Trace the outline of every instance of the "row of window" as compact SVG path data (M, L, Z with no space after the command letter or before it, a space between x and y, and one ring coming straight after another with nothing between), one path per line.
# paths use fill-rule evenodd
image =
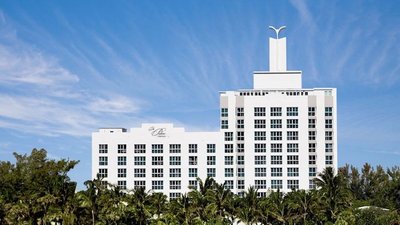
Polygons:
M146 145L144 144L134 144L134 153L139 154L145 154L146 152ZM151 147L152 153L158 154L157 153L163 154L162 153L164 152L164 148L163 144L152 144ZM181 144L170 144L169 147L169 153L181 153ZM99 144L99 153L104 154L108 153L108 144ZM117 145L118 153L127 153L127 145L125 144L119 144ZM198 149L198 145L196 144L189 144L188 147L188 152L191 153L197 153ZM207 152L210 153L215 153L216 144L207 144Z
M254 107L254 116L266 116L266 107ZM270 110L270 116L282 116L282 107L271 107ZM286 107L286 115L289 116L298 116L298 107ZM325 107L325 116L332 116L333 114L333 107ZM316 107L308 107L308 116L315 116L316 111ZM236 108L236 116L241 117L245 116L244 115L244 108ZM228 117L228 108L221 108L221 117Z
M257 141L263 141L267 140L266 131L255 131L254 134L254 140ZM274 141L278 141L283 139L282 136L283 132L281 131L271 131L270 134L270 140ZM287 131L287 140L298 140L299 136L299 132L297 131ZM234 141L233 132L225 132L224 135L224 140L227 141ZM325 131L325 140L333 140L333 131ZM309 131L309 140L316 140L316 137L317 131ZM237 140L239 141L243 141L244 139L244 132L240 131L238 132L237 133Z
M298 143L287 143L287 153L294 153L299 151ZM266 143L256 143L254 150L257 153L266 153ZM134 156L134 165L146 165L146 156ZM169 165L181 165L181 156L169 156ZM271 153L277 153L282 152L282 144L278 143L271 143ZM164 165L163 156L152 156L152 165ZM117 165L124 166L122 165L127 165L127 156L117 156ZM108 164L108 156L99 156L99 165L103 166ZM188 156L189 165L197 165L198 156ZM207 165L216 165L216 156L207 156ZM225 156L225 165L233 165L234 160L234 156ZM325 152L329 153L333 152L333 143L325 143ZM225 144L225 153L233 153L233 144ZM237 165L244 165L244 156L237 156ZM316 147L316 143L309 143L309 152L315 152ZM310 159L310 164L314 164L316 155L311 155L310 157L314 157L313 163L311 163L311 158ZM264 164L260 162L261 158L255 160L255 163ZM272 160L273 155L271 157L271 165L274 162L277 164L275 160ZM237 150L244 148L241 143ZM327 158L332 156L327 156L326 162L332 161ZM330 165L333 163L325 163ZM267 157L265 156L259 156L262 157ZM288 162L289 164L289 157Z
M169 190L182 190L182 182L179 180L169 180ZM267 184L267 180L254 180L254 187L258 189L266 189L268 188ZM151 183L153 190L164 190L164 181L160 180L156 180ZM283 189L283 180L272 180L270 185L271 189ZM299 189L299 180L287 180L287 189ZM142 180L137 180L139 181L134 181L134 188L146 188L146 181ZM234 180L225 180L224 185L225 189L234 189ZM127 189L127 180L119 180L117 183L119 188L123 189ZM237 180L237 189L245 189L245 180ZM198 184L196 180L189 180L188 187L196 189ZM170 193L170 198L175 198L180 196L180 193ZM311 181L310 184L311 186Z
M258 119L254 120L254 128L257 129L265 129L266 127L266 120L264 119ZM271 119L270 122L270 127L271 129L275 129L282 128L282 119ZM286 127L290 129L294 128L298 128L298 119L287 119L286 123ZM236 121L236 128L240 129L244 129L244 119L240 119ZM325 119L325 128L330 129L328 128L333 128L333 120L331 119ZM308 128L315 128L316 126L316 119L308 119ZM221 120L221 129L229 129L229 127L228 120Z
M266 155L256 155L254 161L255 165L266 164ZM142 156L134 156L134 165L146 165L146 157ZM152 165L163 165L164 163L162 156L152 156ZM287 164L298 164L298 155L287 155ZM170 165L181 165L181 156L170 156ZM282 156L271 156L271 164L282 164ZM102 166L108 165L108 156L99 156L99 165ZM234 156L224 156L225 165L234 165ZM120 166L127 165L127 159L124 155L118 158L118 165ZM207 165L215 165L216 161L216 156L207 156ZM196 156L189 156L189 165L197 165L197 161L198 157ZM244 156L237 156L237 165L244 165Z
M267 168L263 167L255 167L254 170L254 177L267 177ZM270 177L283 177L283 168L276 167L274 168L270 168ZM169 168L169 178L181 178L181 168ZM146 168L138 168L134 170L134 178L146 178ZM299 177L299 168L293 167L289 167L287 170L287 177ZM164 177L164 169L152 169L152 176L150 177L156 178L160 178ZM127 169L123 168L118 168L117 178L125 178L127 175ZM101 178L108 178L108 169L104 168L100 168L98 173ZM189 168L189 177L195 178L198 177L198 173L197 168ZM225 177L234 177L234 168L225 168ZM317 172L316 167L309 167L309 177L317 177ZM215 172L216 174L215 168L207 168L210 169L208 172L209 177L215 177ZM244 173L244 171L239 171Z

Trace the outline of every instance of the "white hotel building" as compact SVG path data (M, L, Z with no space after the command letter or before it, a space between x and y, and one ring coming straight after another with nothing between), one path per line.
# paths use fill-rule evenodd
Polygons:
M262 196L270 190L290 191L292 189L308 189L314 187L313 178L326 167L330 166L337 169L337 125L336 88L302 88L302 71L288 71L286 67L286 38L279 38L277 33L276 38L269 38L270 71L256 71L253 75L254 89L220 92L220 130L216 132L188 132L171 124L144 124L140 127L128 130L123 128L103 128L92 134L92 177L95 178L98 173L106 181L128 189L143 187L161 192L172 198L189 191L189 186L197 186L196 177L204 179L208 176L225 185L235 193L241 193L251 186L257 187Z

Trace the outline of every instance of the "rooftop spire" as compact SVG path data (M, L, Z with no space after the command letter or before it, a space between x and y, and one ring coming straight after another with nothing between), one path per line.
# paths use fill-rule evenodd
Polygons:
M269 30L270 29L274 30L276 34L276 38L269 37L269 66L270 71L287 71L286 60L286 38L279 38L279 34L282 30L286 28L286 26L282 26L278 28L278 29L272 26L269 26Z

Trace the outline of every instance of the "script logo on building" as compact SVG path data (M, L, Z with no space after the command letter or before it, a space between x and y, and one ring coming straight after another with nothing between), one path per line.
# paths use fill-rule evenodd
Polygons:
M160 137L166 137L166 128L159 128L151 127L147 130L149 130L151 135L153 136Z

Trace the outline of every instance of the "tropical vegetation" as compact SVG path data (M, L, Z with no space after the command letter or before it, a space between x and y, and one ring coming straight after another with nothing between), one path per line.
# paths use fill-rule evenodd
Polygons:
M359 225L390 225L400 224L400 167L385 169L380 166L374 168L366 163L360 171L354 167L345 165L336 172L328 167L315 179L316 189L308 190L294 190L288 193L277 191L271 191L265 196L261 196L257 189L251 187L240 196L233 193L222 184L217 183L212 178L198 179L198 187L170 201L163 193L138 188L133 190L122 190L118 187L103 181L100 177L84 182L86 189L78 191L76 182L70 180L68 173L77 165L79 161L47 159L47 151L34 149L30 155L15 154L15 163L0 160L0 225L26 224L41 225L53 224L72 225L137 225L153 224L157 225L172 224L198 225L215 224L219 225L232 224L299 225L322 224Z

